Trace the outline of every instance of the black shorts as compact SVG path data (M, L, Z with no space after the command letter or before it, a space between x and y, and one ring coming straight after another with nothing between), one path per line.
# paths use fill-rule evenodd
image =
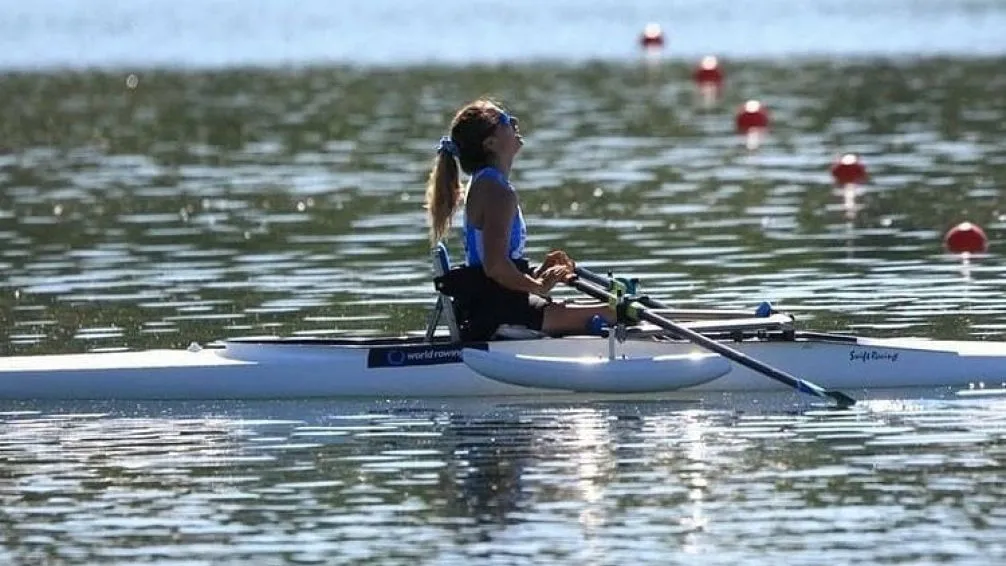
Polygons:
M471 316L476 319L483 318L496 327L503 324L520 325L539 332L542 328L545 308L550 301L538 295L501 289L500 293L489 293L472 306Z
M499 326L504 324L524 326L533 330L542 330L544 311L550 300L537 295L508 289L503 287L487 276L481 266L471 267L452 268L447 275L434 279L438 291L452 296L463 340L468 341L482 341L491 339ZM518 268L525 273L533 273L526 261L514 261Z

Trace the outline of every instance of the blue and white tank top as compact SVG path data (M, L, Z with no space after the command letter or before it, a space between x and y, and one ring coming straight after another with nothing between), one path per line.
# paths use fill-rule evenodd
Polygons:
M466 214L464 214L463 231L467 266L479 266L483 264L484 250L482 230L470 225ZM508 255L512 260L523 259L527 237L527 227L519 203L511 225L508 249ZM494 167L489 166L478 170L473 174L469 182L469 188L480 176L489 176L497 180L513 191L515 190L505 175Z

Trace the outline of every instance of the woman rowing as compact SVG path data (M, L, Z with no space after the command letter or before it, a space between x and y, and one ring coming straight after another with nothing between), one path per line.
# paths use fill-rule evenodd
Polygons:
M547 294L558 283L573 277L574 263L564 251L551 251L537 269L531 269L524 254L527 237L527 230L517 194L509 179L513 163L523 144L516 118L489 100L479 99L461 108L451 122L449 135L442 138L437 149L438 154L426 188L426 205L429 216L431 240L435 243L442 240L460 203L464 199L463 226L466 266L463 270L463 295L468 295L462 315L463 337L469 340L483 340L491 338L501 324L520 325L554 336L585 333L591 320L598 315L608 323L614 319L611 309L603 305L577 305L552 302ZM470 176L466 193L462 191L460 170Z

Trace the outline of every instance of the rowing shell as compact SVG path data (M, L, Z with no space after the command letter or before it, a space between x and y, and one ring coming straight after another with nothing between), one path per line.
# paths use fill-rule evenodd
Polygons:
M555 394L564 390L517 385L481 375L463 362L462 346L445 341L427 342L421 338L315 339L254 338L229 340L220 348L8 357L0 357L0 399L267 399L325 397L415 398L456 396L473 397ZM824 387L853 391L918 387L964 389L983 382L986 388L999 388L1006 379L1006 343L936 341L921 339L873 339L798 332L793 339L766 338L727 342L737 350L796 375L806 376ZM511 356L539 356L571 359L602 356L608 352L608 340L596 337L570 337L558 339L510 340L465 345L475 349ZM681 391L736 391L785 390L783 386L733 362L727 374L702 384L685 388ZM687 341L629 340L619 346L618 355L638 359L706 353ZM619 378L626 393L638 388L630 371Z

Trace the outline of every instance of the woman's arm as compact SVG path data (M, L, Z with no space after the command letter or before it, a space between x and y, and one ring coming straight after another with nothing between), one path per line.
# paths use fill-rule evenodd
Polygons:
M506 288L518 291L539 294L547 293L559 278L554 273L545 281L535 278L520 271L509 257L510 230L517 211L517 200L513 191L490 179L481 183L477 181L470 190L470 194L477 192L479 199L477 212L482 218L483 268L487 276Z

